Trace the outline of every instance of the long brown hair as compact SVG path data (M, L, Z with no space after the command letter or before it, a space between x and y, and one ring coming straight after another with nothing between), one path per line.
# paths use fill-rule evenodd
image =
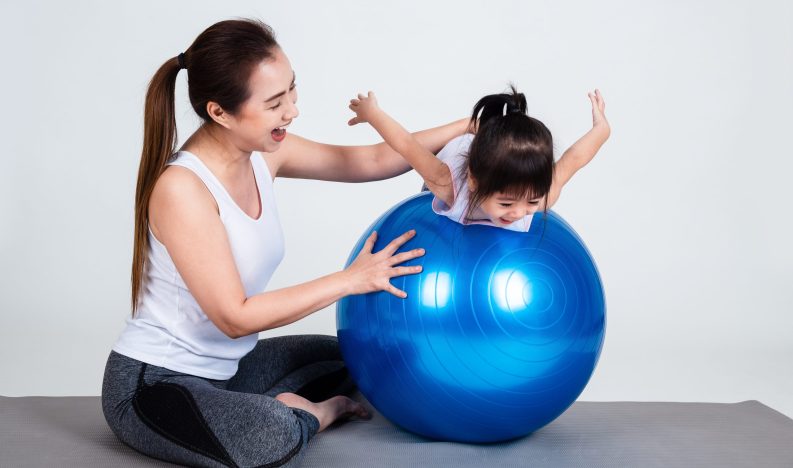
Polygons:
M144 272L149 246L149 230L148 205L155 184L176 149L177 133L175 114L175 96L176 78L181 68L186 68L188 75L188 91L192 107L207 125L214 123L207 113L207 105L210 101L216 103L227 112L233 115L239 111L240 107L250 96L248 81L255 66L273 56L273 48L278 47L273 30L261 21L250 19L220 21L201 33L184 53L168 60L157 70L149 85L145 100L144 121L144 138L135 197L135 212L134 243L131 282L132 290L132 316L136 312L143 285Z

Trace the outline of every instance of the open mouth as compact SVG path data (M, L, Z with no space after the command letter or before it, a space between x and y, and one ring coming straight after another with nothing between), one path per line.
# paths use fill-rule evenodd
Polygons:
M286 127L279 127L272 130L271 133L272 138L277 142L281 141L285 138L286 134Z

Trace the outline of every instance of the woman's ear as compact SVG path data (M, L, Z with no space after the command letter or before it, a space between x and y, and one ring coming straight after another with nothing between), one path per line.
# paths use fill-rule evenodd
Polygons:
M217 102L209 101L206 105L207 113L211 119L220 125L226 128L230 128L230 123L231 116L223 110L223 109Z

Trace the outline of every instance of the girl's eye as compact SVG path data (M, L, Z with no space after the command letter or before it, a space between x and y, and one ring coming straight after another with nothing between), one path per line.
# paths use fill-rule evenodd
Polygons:
M501 203L499 204L503 207L508 207L512 205L511 203Z

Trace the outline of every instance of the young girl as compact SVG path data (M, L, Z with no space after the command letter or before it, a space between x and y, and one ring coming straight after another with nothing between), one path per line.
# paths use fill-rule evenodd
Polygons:
M528 231L533 214L540 209L547 210L556 202L562 188L578 170L589 162L609 136L610 128L604 114L605 103L599 90L588 94L592 104L593 128L565 151L559 161L554 164L552 135L542 122L526 114L526 97L511 86L511 92L485 96L474 106L469 128L474 131L451 140L436 156L417 143L410 133L380 108L373 93L353 99L349 107L357 115L347 123L353 125L368 121L394 150L400 153L423 178L427 187L435 196L432 206L435 212L463 224L485 224L522 232Z

